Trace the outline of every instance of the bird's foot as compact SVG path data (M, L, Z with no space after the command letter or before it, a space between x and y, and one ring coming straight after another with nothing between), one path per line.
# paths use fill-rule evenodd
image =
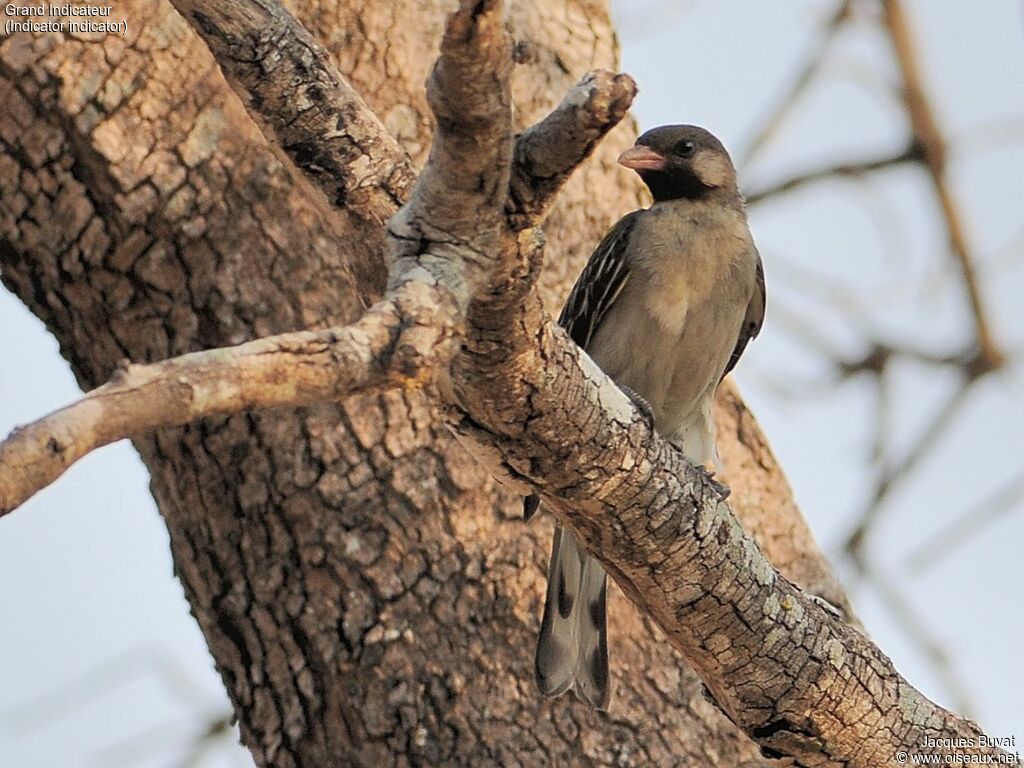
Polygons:
M641 412L644 417L649 423L653 429L655 421L653 410L649 402L642 396L634 390L623 385L619 385L621 389Z
M705 469L704 470L707 482L715 493L719 501L725 501L731 494L731 489L726 485L720 482L715 479L715 472Z

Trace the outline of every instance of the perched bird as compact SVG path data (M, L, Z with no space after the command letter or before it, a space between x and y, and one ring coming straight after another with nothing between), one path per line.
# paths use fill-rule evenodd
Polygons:
M648 130L617 161L638 173L654 197L652 207L627 214L610 229L587 262L562 311L558 322L598 365L652 417L655 429L697 466L717 460L712 401L719 382L733 369L749 342L759 331L764 317L765 291L761 259L751 237L731 158L719 140L703 128L675 124ZM549 569L546 599L535 662L536 679L542 694L555 697L574 685L576 695L600 709L607 709L610 697L606 618L606 575L600 563L583 550L571 533L556 526ZM527 519L535 512L540 500L530 495L523 505Z

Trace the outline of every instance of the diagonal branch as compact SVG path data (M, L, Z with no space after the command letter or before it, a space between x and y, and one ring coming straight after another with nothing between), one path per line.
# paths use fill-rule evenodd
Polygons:
M907 557L908 568L916 573L938 563L945 563L958 547L962 547L976 537L999 518L1020 510L1019 502L1024 495L1024 470L1002 486L936 532L932 533L926 541L915 548Z
M369 310L359 321L349 326L281 334L230 347L192 353L150 365L125 365L111 381L79 400L13 433L0 445L0 516L9 512L56 479L84 455L110 443L219 414L335 401L357 392L386 387L422 385L429 378L438 358L451 353L454 306L441 304L444 293L423 283L409 282Z
M746 167L778 130L799 100L812 83L824 62L827 50L851 13L852 0L839 0L838 5L825 23L805 53L797 75L779 97L774 108L770 112L739 157L738 166Z
M276 0L171 0L175 8L190 22L214 55L225 76L265 135L303 171L332 203L382 226L407 196L416 175L410 159L357 92L331 62L327 53L305 28Z
M941 406L936 409L928 423L901 457L889 466L880 469L867 504L857 518L857 523L845 541L844 548L857 567L863 571L866 542L884 510L884 504L893 490L908 478L951 426L967 401L970 387L959 387L952 392Z
M561 331L548 323L537 329L525 326L521 333L540 337L532 352L514 339L516 328L503 328L508 346L521 353L505 356L471 353L471 360L455 369L465 415L456 428L486 448L484 457L503 474L536 484L561 524L569 525L590 550L599 557L627 595L665 631L670 641L692 664L727 714L771 756L813 757L821 765L875 766L889 763L901 744L917 745L941 732L978 743L976 727L929 702L900 677L888 659L866 638L776 572L704 475L654 432L625 396Z
M961 216L946 175L947 145L924 90L913 42L899 0L885 0L883 4L885 26L890 37L903 78L903 96L915 143L923 151L923 162L929 173L946 225L948 240L961 274L973 315L978 349L978 362L984 372L995 370L1003 365L1005 358L993 335Z

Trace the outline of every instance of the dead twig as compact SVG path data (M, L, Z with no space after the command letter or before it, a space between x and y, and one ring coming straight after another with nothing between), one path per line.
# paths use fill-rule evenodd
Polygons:
M910 570L914 572L921 572L935 565L945 562L955 549L964 545L979 534L988 526L1019 509L1018 503L1024 496L1024 472L1021 472L1002 487L935 533L908 556L907 563Z
M775 134L815 78L824 62L828 48L851 12L852 0L841 0L834 11L825 22L805 53L801 64L798 68L796 77L785 89L743 151L737 154L737 167L747 167L763 147Z
M924 89L913 41L905 17L900 0L883 0L884 20L902 76L904 101L915 143L920 148L923 155L922 161L928 172L945 222L950 248L959 268L973 315L978 352L976 363L982 372L997 370L1006 360L993 335L960 212L946 176L947 162L947 145Z
M866 572L866 562L865 545L884 508L884 503L892 491L900 484L906 482L913 471L937 444L941 437L951 425L968 398L970 387L959 386L935 412L932 418L901 458L887 467L880 468L870 497L863 511L857 518L858 522L847 538L845 545L845 550L858 570Z
M841 163L803 172L760 189L756 189L746 195L748 205L756 205L785 193L794 191L810 184L837 179L859 177L887 169L920 161L922 156L920 147L912 142L902 150L894 154L881 156L873 159Z

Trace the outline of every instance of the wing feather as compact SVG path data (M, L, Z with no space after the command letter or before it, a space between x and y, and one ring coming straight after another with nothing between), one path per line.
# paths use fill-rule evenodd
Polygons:
M755 248L756 262L756 281L755 288L747 308L736 344L721 378L724 379L735 367L750 341L757 336L760 331L764 321L766 298L765 280L762 261Z
M586 349L602 321L620 295L629 277L629 261L627 257L627 248L630 236L640 216L645 211L635 211L621 218L608 232L594 251L576 282L563 308L558 320L578 345Z

